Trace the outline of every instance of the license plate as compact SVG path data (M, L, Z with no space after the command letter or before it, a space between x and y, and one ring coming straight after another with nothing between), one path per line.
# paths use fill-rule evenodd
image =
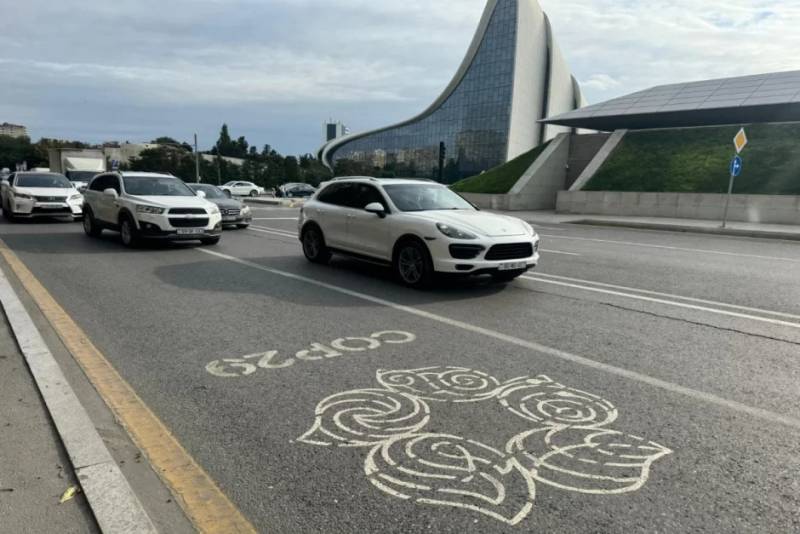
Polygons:
M38 203L37 202L36 207L43 209L59 209L65 207L63 204L51 203Z
M237 217L235 216L226 216L221 219L225 222L233 222L237 220Z
M527 268L527 262L515 262L513 263L505 263L500 265L499 268L500 271L506 271L523 270Z
M199 235L204 233L204 229L198 228L186 228L182 229L178 229L177 232L178 235Z

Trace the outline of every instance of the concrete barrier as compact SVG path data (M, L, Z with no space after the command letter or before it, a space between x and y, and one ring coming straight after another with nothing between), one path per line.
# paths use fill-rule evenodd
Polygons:
M551 210L555 208L557 193L565 187L567 170L566 165L569 157L570 141L570 134L559 134L525 172L517 182L507 194L489 194L461 193L464 197L480 208L508 211Z
M558 213L571 214L679 218L709 220L722 220L727 195L721 194L610 192L598 191L560 191L558 195L556 209ZM800 196L758 195L732 195L729 212L729 221L773 224L800 224Z

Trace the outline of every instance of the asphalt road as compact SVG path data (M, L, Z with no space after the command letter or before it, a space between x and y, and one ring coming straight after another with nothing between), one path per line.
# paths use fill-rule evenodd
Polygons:
M296 209L257 208L252 229L226 233L218 247L155 246L129 252L111 232L98 240L85 237L78 223L0 224L1 236L252 523L263 532L322 533L359 532L800 532L800 243L561 225L541 228L545 251L540 269L507 286L475 281L443 281L435 291L415 292L398 286L386 270L338 258L327 267L307 264L294 237Z

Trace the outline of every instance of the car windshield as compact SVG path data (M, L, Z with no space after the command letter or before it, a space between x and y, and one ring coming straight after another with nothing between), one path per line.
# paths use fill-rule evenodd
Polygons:
M195 192L201 191L205 193L207 199L227 199L228 197L221 190L216 187L212 185L193 185L195 184L187 186Z
M385 185L384 189L398 209L404 212L414 212L440 210L474 210L475 208L460 196L443 186L435 184L397 184L393 185Z
M174 196L178 197L195 196L191 189L183 182L177 178L169 177L137 176L123 176L124 187L127 194L137 196Z
M66 175L68 179L72 182L78 182L87 183L91 181L93 177L99 173L92 171L67 171Z
M73 187L70 181L65 176L58 174L21 174L16 179L15 184L17 187L40 188L54 188L65 189Z

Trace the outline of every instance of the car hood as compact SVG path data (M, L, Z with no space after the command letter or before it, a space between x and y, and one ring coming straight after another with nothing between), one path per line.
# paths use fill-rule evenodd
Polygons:
M501 237L529 235L526 223L516 218L481 211L461 210L454 210L450 211L433 211L425 212L423 217L436 223L443 223L461 229L489 237Z
M140 196L128 195L134 201L145 203L159 207L172 208L200 208L207 209L213 206L209 201L196 197L158 196Z
M244 204L240 201L235 199L226 199L205 199L208 201L213 203L221 208L228 209L242 209Z
M22 187L14 187L15 192L33 196L59 197L62 196L68 197L79 193L75 188L44 188Z

